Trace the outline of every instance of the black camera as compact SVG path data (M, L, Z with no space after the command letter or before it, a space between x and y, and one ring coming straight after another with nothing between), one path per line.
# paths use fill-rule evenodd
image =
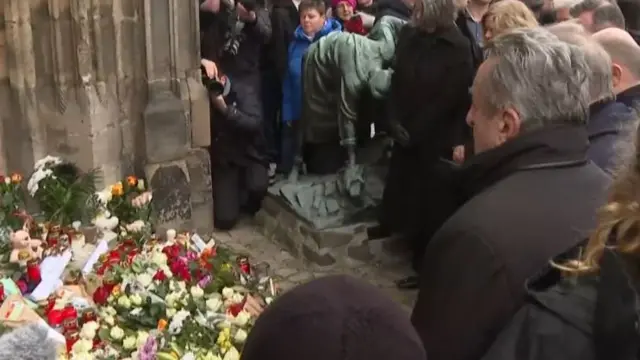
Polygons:
M204 68L205 67L201 67L202 78L202 82L205 87L208 90L211 95L216 96L222 95L224 93L225 87L223 83L215 79L212 79L208 77Z

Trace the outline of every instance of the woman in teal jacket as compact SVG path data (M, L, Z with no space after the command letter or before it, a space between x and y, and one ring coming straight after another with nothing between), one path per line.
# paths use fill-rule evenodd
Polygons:
M292 126L301 118L302 96L302 62L304 54L312 43L332 32L341 31L341 24L336 20L326 17L326 6L324 0L304 0L299 4L300 24L296 29L288 51L288 66L283 81L283 100L281 114L283 123L281 160L279 166L280 172L289 173L293 167L295 148Z

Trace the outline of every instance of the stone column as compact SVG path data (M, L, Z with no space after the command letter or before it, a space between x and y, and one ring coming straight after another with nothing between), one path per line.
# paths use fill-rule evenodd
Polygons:
M144 124L146 143L146 158L145 173L155 191L154 197L159 211L159 221L163 227L207 229L213 218L210 178L210 163L208 151L199 147L209 145L209 115L207 94L200 81L198 0L144 0L145 49L147 54L154 54L145 60L149 100L144 111Z

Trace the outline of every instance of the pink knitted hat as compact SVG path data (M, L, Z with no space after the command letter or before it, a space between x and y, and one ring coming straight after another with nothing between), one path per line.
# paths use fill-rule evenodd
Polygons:
M348 3L351 7L355 8L356 6L356 0L332 0L331 3L332 7L335 8L336 8L339 3L344 2Z

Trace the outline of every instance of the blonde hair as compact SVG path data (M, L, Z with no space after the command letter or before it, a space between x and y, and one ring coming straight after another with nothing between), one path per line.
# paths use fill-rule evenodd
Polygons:
M502 0L491 4L487 12L482 19L482 24L485 31L489 29L493 38L508 30L519 28L534 28L539 25L534 14L524 3L518 0Z
M618 172L610 190L608 202L598 211L598 224L578 258L562 264L551 264L568 274L585 274L597 272L599 268L599 263L605 248L615 249L618 253L640 260L640 133L637 120L628 126L635 128L635 141L628 142L636 146L629 146L632 150L621 148L622 152L630 153L629 160ZM634 134L633 130L629 128L629 133Z

